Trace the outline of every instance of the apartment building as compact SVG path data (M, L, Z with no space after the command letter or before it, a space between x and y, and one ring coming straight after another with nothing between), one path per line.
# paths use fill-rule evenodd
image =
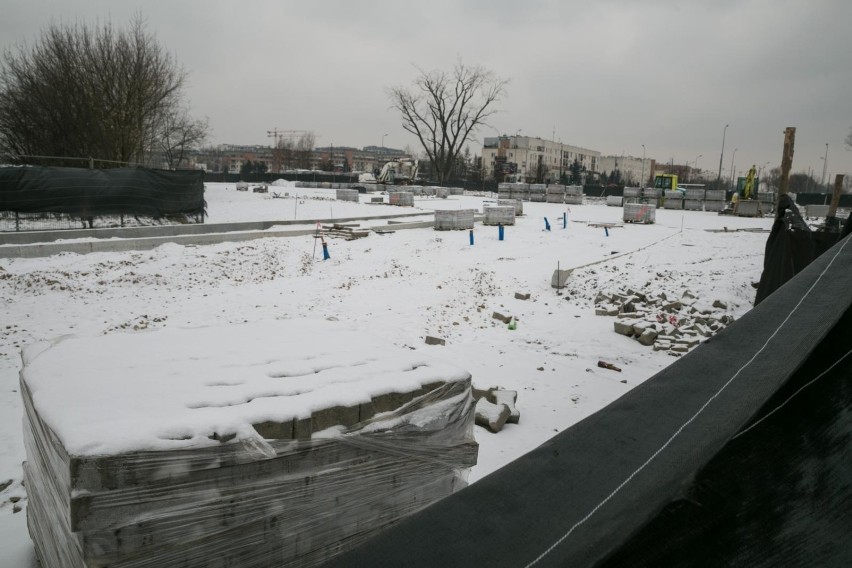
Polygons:
M521 136L500 136L498 137L485 137L482 152L482 163L488 177L493 177L497 174L511 175L519 181L557 182L563 173L569 172L575 160L585 172L598 172L599 151L535 137Z

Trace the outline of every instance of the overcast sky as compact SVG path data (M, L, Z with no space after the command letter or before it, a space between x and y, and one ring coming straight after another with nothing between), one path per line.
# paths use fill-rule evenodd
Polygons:
M392 2L341 0L259 1L172 0L162 1L57 0L0 0L0 45L6 48L33 41L51 21L90 23L107 19L123 26L136 11L146 17L148 28L190 73L187 95L195 114L209 117L213 143L267 144L269 130L314 130L318 145L366 146L382 144L396 148L416 147L416 140L402 129L399 116L390 108L387 87L411 84L420 69L450 69L457 60L484 66L511 81L497 114L469 145L478 154L484 137L502 133L536 136L618 155L646 156L661 161L694 162L707 171L718 172L724 135L723 175L730 175L731 162L740 174L752 164L780 165L784 127L797 126L793 172L813 170L819 181L828 145L828 174L852 173L852 153L843 145L852 123L852 3L848 0L729 0L447 1Z

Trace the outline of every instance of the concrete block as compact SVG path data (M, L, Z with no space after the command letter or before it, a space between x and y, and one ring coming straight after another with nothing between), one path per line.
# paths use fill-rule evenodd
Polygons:
M645 329L642 333L638 338L640 344L648 346L653 345L658 335L656 331L652 329Z
M632 322L616 320L614 323L614 331L622 335L629 336L627 337L633 336L634 332L634 328Z
M475 423L485 428L494 433L500 432L507 421L511 413L509 407L504 404L495 404L490 402L484 398L476 402L475 413Z

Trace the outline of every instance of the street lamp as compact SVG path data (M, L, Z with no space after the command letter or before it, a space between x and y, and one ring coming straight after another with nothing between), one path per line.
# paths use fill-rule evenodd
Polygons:
M384 135L383 133L381 140L381 144L380 149L383 150L384 148L384 139L387 135L387 133L385 133Z
M824 185L826 183L827 161L828 148L829 144L827 142L826 144L826 149L823 167L823 171L821 181L821 185Z
M645 160L646 148L644 144L642 144L643 149L642 168L642 174L640 182L640 187L644 187L645 183L644 173L645 169Z
M722 147L720 156L720 160L719 169L717 177L717 184L720 182L721 178L722 164L724 152L725 139L726 131L729 126L730 125L726 124L723 131L723 136Z
M731 185L733 189L734 183L734 159L738 148L735 148L732 155L731 166Z
M699 158L704 156L702 155L704 154L699 154L694 161L694 167L697 171L697 163ZM690 175L690 179L692 179L692 175Z

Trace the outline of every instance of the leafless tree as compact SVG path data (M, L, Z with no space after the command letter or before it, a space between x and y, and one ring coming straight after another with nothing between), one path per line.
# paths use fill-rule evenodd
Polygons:
M168 168L173 170L178 169L183 161L187 159L187 153L203 144L208 135L209 125L207 118L197 119L190 116L188 109L182 108L164 113L160 120L155 136L155 146L152 150L154 154L162 157Z
M143 162L146 151L156 146L164 116L174 112L180 105L186 74L146 30L144 20L137 15L125 29L117 29L110 23L92 27L81 24L51 24L29 50L23 43L15 52L7 49L0 63L0 149L15 155L87 157L122 162Z
M494 106L504 94L508 81L479 66L467 66L459 60L452 72L436 71L426 72L422 70L410 89L403 87L394 87L389 90L392 106L402 114L402 128L416 136L427 155L439 182L445 181L451 173L455 162L465 143L478 126L497 111Z
M309 131L301 135L295 145L294 153L294 157L298 168L305 169L309 169L311 165L315 143L315 137L314 133Z

